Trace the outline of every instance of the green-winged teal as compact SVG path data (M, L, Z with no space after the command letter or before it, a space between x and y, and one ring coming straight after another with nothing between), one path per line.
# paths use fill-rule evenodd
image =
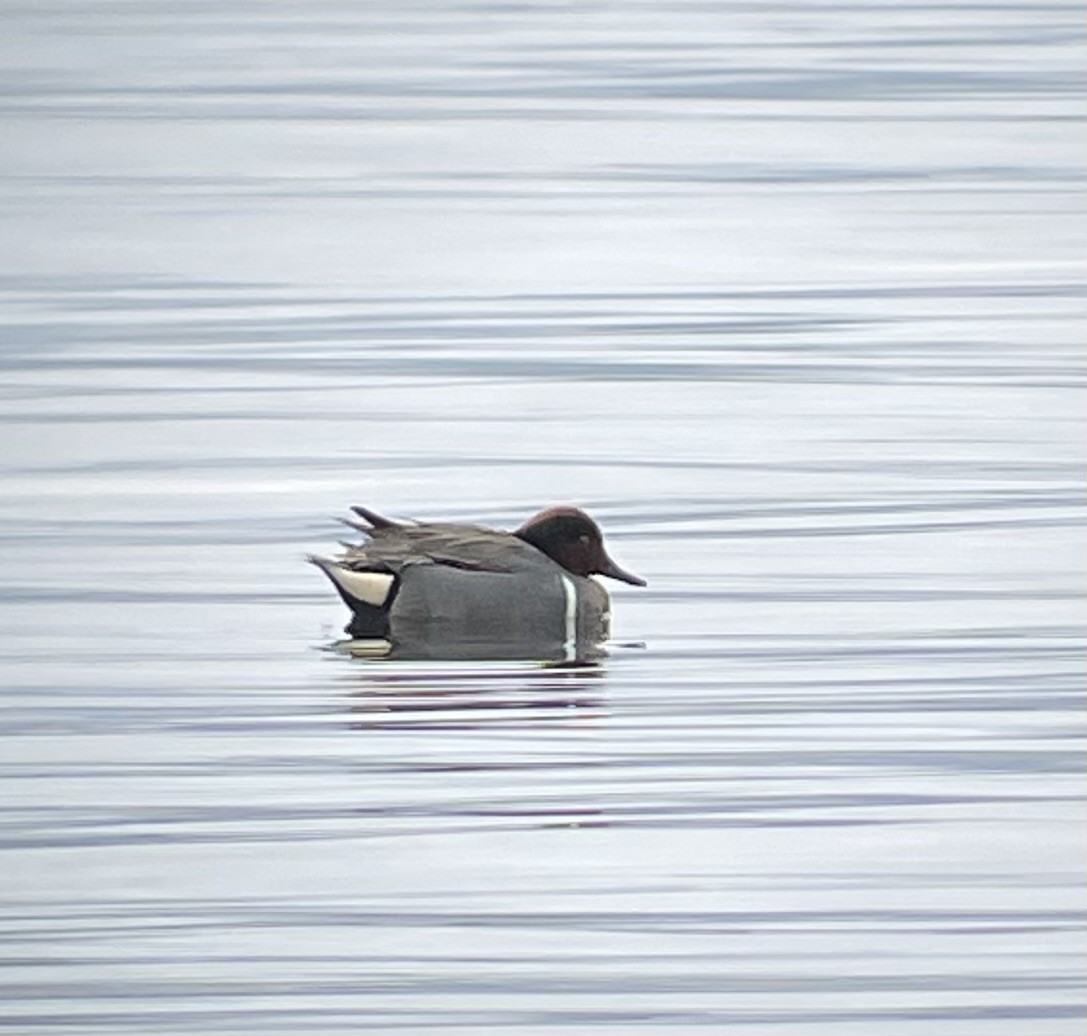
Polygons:
M606 640L609 630L609 599L605 588L589 576L603 575L642 587L646 581L620 568L607 554L599 527L587 514L573 507L552 507L534 516L512 533L467 524L394 522L360 506L352 508L367 524L351 521L346 523L367 536L366 543L346 546L344 554L333 559L313 556L309 559L326 573L354 615L344 630L353 638L384 639L410 657L531 657L540 651L558 657L577 658L584 647Z

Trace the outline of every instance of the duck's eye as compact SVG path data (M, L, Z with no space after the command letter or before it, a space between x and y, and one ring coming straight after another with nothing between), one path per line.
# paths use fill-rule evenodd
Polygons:
M586 534L582 534L584 535L579 536L579 542L585 545L588 545L590 541L590 537Z

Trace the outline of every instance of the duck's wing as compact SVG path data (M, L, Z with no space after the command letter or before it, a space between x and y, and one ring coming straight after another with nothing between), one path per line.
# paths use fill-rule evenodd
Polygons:
M349 547L335 562L342 567L355 571L379 571L396 573L410 564L439 564L461 569L488 572L514 572L550 561L537 550L513 535L478 526L447 523L429 523L421 525L394 524L385 520L385 524L366 526L350 523L369 537L365 543Z

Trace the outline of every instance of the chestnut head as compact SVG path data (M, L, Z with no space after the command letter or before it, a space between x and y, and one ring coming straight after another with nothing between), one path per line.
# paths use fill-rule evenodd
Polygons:
M601 531L595 522L580 509L569 507L553 507L538 513L515 531L514 535L538 549L571 573L581 576L596 574L610 577L637 586L646 586L646 581L621 568L606 552Z

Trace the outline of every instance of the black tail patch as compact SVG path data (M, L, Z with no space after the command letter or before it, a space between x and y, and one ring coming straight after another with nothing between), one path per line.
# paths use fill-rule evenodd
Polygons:
M359 639L387 638L389 633L388 611L362 602L356 601L352 605L353 612L351 620L343 629L350 637Z

